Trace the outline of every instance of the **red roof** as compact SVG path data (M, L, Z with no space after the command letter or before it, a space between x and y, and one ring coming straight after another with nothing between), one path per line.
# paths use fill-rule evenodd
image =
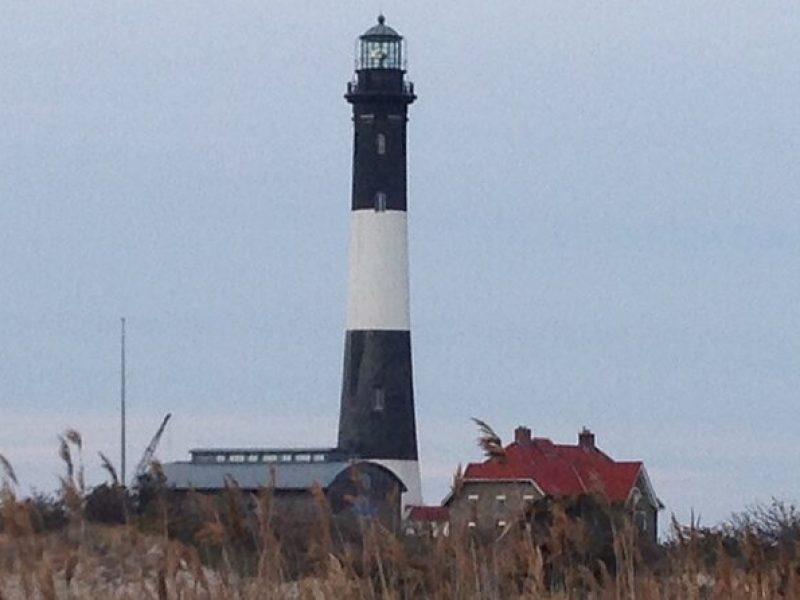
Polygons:
M408 519L412 521L431 522L446 522L449 517L449 509L444 506L417 506L409 506Z
M570 445L559 445L546 438L534 438L525 443L514 442L505 447L506 460L492 458L482 463L470 463L464 473L464 480L508 480L521 479L534 481L546 495L559 497L587 493L599 493L613 502L626 501L642 467L642 462L616 462L594 446Z

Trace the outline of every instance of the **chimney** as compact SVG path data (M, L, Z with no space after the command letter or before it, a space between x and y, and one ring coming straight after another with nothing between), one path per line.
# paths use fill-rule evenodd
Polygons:
M595 436L588 428L584 426L579 434L578 439L578 445L583 448L591 450L595 450Z
M521 425L516 428L514 432L514 439L517 444L521 446L526 446L531 444L532 438L532 434L531 429L525 426Z

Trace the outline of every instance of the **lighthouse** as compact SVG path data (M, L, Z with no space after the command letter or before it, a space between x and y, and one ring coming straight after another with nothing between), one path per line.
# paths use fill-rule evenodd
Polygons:
M406 162L408 107L416 98L412 83L406 79L404 39L379 16L378 23L358 38L355 77L349 82L345 98L351 104L354 130L347 312L342 393L337 449L348 455L380 464L395 474L406 488L402 501L403 505L421 503L421 486L418 462L412 371L409 299Z
M355 75L347 87L346 99L352 106L354 130L348 294L343 379L337 447L216 447L191 449L191 459L162 465L168 485L181 495L195 492L222 493L233 480L243 490L255 492L269 486L277 505L298 514L311 514L316 501L311 489L322 489L334 515L362 517L366 515L377 517L389 528L397 526L400 508L422 503L415 420L410 329L406 175L406 130L408 107L416 99L412 83L406 80L404 39L379 16L378 23L358 38Z

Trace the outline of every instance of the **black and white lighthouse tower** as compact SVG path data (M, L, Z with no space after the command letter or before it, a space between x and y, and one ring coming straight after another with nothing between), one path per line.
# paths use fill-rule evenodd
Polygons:
M404 39L379 16L377 24L361 35L358 42L355 77L349 84L345 97L353 108L354 135L347 319L338 448L349 455L381 464L399 477L407 489L403 496L403 505L421 503L412 373L409 304L406 157L406 130L408 106L415 100L413 85L406 77Z

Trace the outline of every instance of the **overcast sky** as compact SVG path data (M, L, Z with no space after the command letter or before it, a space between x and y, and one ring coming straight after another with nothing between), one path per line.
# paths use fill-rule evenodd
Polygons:
M306 1L65 2L0 0L0 451L14 463L25 488L54 489L59 472L56 435L70 426L84 433L93 483L101 480L96 450L118 457L119 317L128 317L130 463L135 463L166 411L174 415L158 455L164 460L185 458L190 447L205 445L333 445L336 439L344 333L351 148L350 106L341 98L353 67L354 39L373 23L380 7L409 43L409 73L418 93L409 124L409 201L414 367L424 496L438 503L458 463L480 460L471 415L490 422L506 440L523 423L556 442L573 443L584 424L596 431L598 444L617 459L642 459L667 510L686 520L692 507L709 524L758 499L800 500L798 436L800 379L800 4L785 1L538 2Z

